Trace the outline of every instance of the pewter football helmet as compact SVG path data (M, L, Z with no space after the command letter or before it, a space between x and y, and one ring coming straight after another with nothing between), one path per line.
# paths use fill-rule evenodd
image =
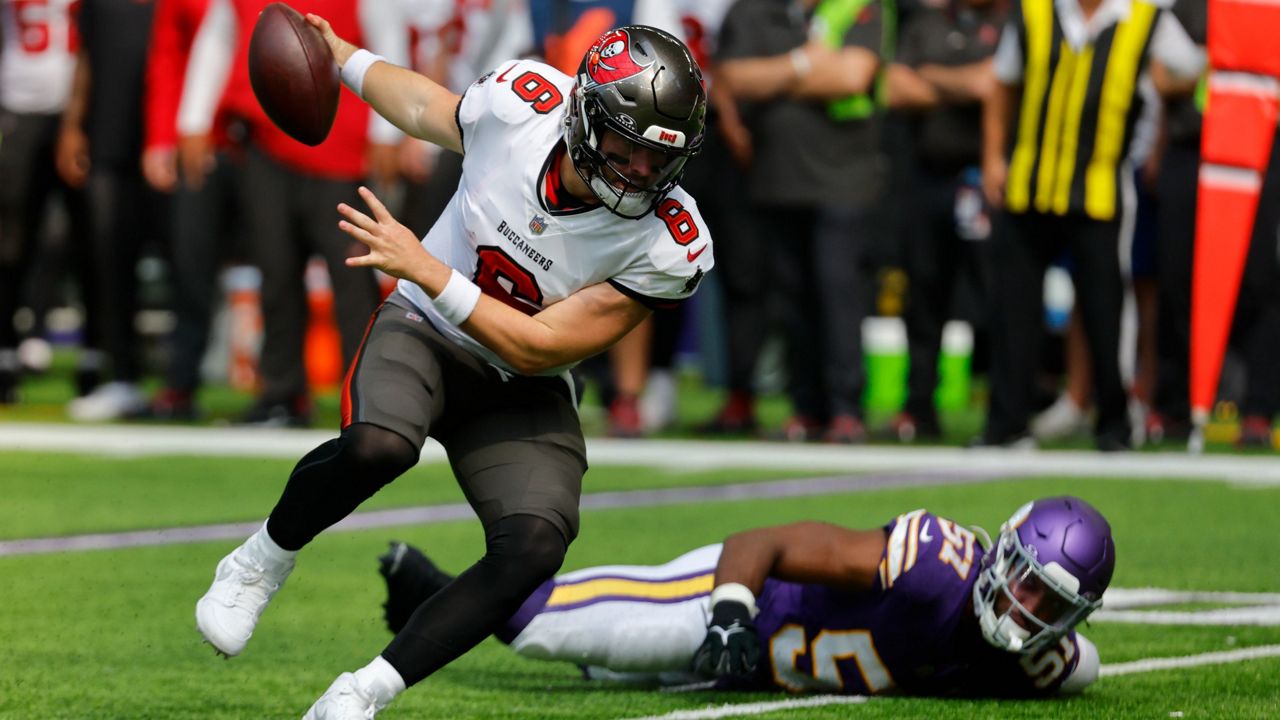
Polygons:
M983 558L980 576L973 589L973 603L984 637L995 646L1013 652L1032 654L1054 643L1102 605L1102 595L1111 579L1115 563L1115 549L1109 524L1095 508L1075 497L1057 497L1033 501L1021 507L1002 527L996 543Z
M630 218L640 218L652 211L677 184L688 159L698 153L704 140L707 97L701 71L686 46L675 37L657 28L636 25L617 28L602 35L588 51L579 66L565 122L567 147L576 170L600 200L613 213ZM657 152L656 176L644 184L626 175L624 166L602 152L601 143L606 131L615 132L634 146Z

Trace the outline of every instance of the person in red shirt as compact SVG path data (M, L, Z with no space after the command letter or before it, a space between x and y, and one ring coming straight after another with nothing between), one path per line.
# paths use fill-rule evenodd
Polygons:
M232 137L243 137L243 126L218 122L210 133L180 135L177 127L187 68L198 29L210 4L208 0L157 0L146 73L145 128L142 170L149 185L158 191L174 194L168 225L175 327L168 341L168 361L164 386L151 400L146 415L156 419L193 419L196 414L194 399L217 296L217 268L229 249L239 250L234 226L239 217L236 196L240 155Z
M269 121L251 91L246 53L254 25L267 0L212 0L195 40L179 112L178 134L196 136L209 133L216 115L241 120L247 129L247 149L240 188L250 258L262 273L263 343L259 369L262 385L258 400L240 419L247 424L304 425L309 421L309 401L303 355L308 310L303 271L312 253L325 259L336 299L334 306L342 341L344 365L349 365L379 297L378 282L370 269L345 267L345 257L362 252L332 222L331 209L340 202L355 202L357 185L366 178L385 181L394 162L399 132L350 95L341 100L333 127L326 141L312 148L294 140ZM387 30L378 26L376 14L362 11L359 0L318 0L307 9L326 15L338 31L374 46Z

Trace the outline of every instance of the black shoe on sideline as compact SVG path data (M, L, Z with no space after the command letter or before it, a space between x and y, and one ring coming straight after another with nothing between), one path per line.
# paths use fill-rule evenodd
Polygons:
M237 419L236 424L249 426L264 427L305 428L310 425L311 413L310 401L304 395L291 400L275 401L259 399Z
M1101 452L1127 452L1133 449L1132 445L1128 438L1119 438L1111 436L1103 436L1096 438L1095 443L1096 449Z
M167 387L161 389L153 396L146 409L137 415L138 419L144 419L166 421L194 421L198 416L198 412L194 402L194 396L192 392Z
M14 370L6 370L0 369L0 405L5 405L16 404L18 400L18 372Z
M940 442L942 438L941 428L936 418L919 417L904 411L895 415L883 429L876 434L879 439L883 439L904 444L908 444L919 441L928 442Z
M1039 447L1034 437L1028 432L1024 432L998 438L992 437L984 433L971 440L967 447L973 449L998 449L1021 450L1033 450Z

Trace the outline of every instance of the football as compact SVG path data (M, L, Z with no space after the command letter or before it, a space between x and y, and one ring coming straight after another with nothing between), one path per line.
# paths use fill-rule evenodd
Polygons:
M337 111L340 87L338 69L331 51L318 30L309 24L299 12L281 2L272 2L260 13L252 34L248 54L248 68L253 92L269 119L289 136L312 147L323 142L331 128Z

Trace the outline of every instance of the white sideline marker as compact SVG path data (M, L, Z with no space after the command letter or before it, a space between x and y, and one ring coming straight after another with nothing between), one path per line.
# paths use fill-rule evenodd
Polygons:
M830 705L850 705L866 703L869 698L861 695L843 696L824 695L810 698L709 707L697 710L679 710L667 714L626 719L631 720L708 720L756 715L771 712L786 711ZM1271 657L1280 657L1280 645L1266 645L1229 651L1213 652L1196 655L1164 658L1151 658L1102 666L1099 673L1103 678L1162 670L1231 663Z

